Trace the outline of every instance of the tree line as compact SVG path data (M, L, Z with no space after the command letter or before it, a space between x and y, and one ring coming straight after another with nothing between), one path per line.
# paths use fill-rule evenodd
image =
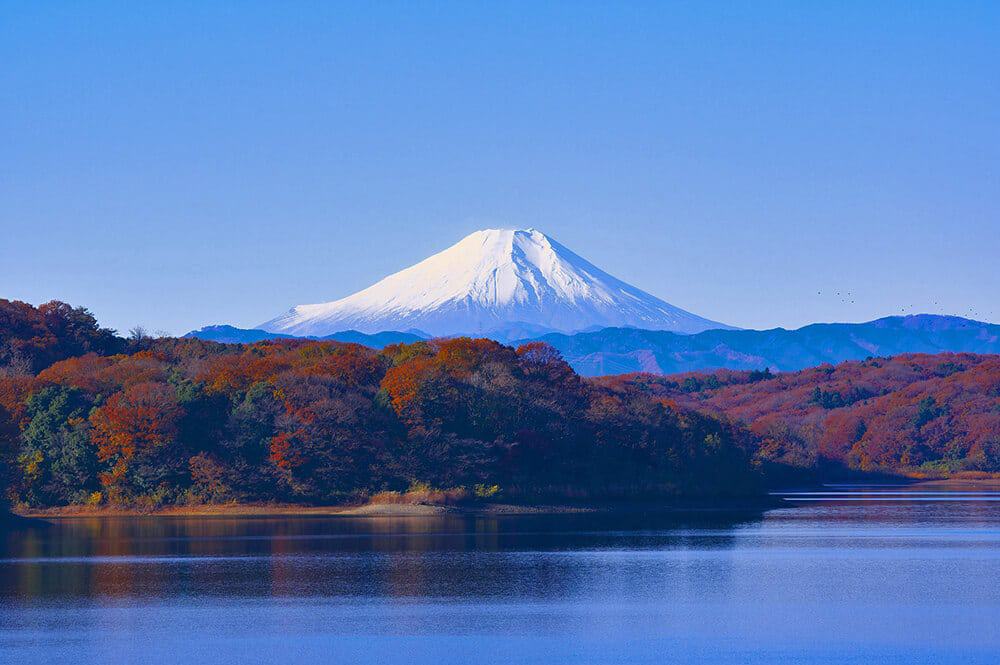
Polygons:
M327 503L364 500L383 492L447 490L451 495L519 501L635 499L749 494L792 477L814 477L846 472L933 475L1000 473L1000 355L916 354L829 365L791 373L720 371L666 376L639 374L583 379L551 347L537 342L513 348L489 340L461 338L392 345L380 351L354 344L287 340L241 345L135 334L126 339L100 327L88 310L57 302L36 306L0 299L0 478L4 499L32 506L83 504L156 508L168 504L235 502Z
M517 501L569 499L599 500L752 493L760 489L761 474L751 461L752 434L734 423L673 405L653 395L617 391L580 378L551 347L538 343L512 348L489 340L462 338L394 345L378 351L355 344L290 340L231 346L194 339L134 337L126 341L99 327L88 311L55 302L37 307L0 300L3 364L0 368L0 421L7 497L30 506L77 504L154 507L168 504L271 501L321 503L363 500L377 493L418 487L461 488L469 495Z

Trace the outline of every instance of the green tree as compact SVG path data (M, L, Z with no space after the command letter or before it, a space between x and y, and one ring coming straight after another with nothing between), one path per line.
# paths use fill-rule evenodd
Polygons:
M30 396L26 404L29 421L21 436L21 445L18 462L23 474L25 499L32 503L48 504L80 501L88 492L97 489L96 478L97 460L96 451L90 440L90 426L86 418L90 407L86 394L76 389L57 386L46 388Z

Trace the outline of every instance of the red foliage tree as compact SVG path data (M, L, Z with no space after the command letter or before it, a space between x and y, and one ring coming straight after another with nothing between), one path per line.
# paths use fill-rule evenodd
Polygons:
M131 460L139 454L170 444L177 432L178 421L183 413L172 388L167 384L147 382L131 386L123 391L112 395L103 406L94 410L90 417L92 428L92 440L97 447L97 453L99 461L112 463L111 470L102 475L102 484L108 488L110 500L121 498Z

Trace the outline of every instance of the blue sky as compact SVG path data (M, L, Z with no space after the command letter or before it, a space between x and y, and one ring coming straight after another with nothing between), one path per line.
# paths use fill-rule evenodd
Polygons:
M177 334L209 323L258 324L296 303L327 301L349 294L486 226L534 226L615 275L697 314L743 327L794 327L815 321L858 321L901 312L930 311L1000 322L1000 2L702 3L522 3L0 2L0 296L38 303L55 298L90 307L104 324L123 330L137 324Z

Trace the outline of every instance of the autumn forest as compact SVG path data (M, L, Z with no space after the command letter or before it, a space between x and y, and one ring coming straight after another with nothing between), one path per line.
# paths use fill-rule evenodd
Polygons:
M537 342L514 348L484 339L455 338L393 345L379 351L355 344L286 340L241 345L133 334L126 339L100 327L88 310L55 301L38 307L0 299L0 456L5 500L25 508L87 504L154 510L162 506L238 502L324 504L362 502L386 493L433 489L456 501L602 501L759 494L770 484L837 475L887 474L926 476L1000 473L1000 356L965 354L909 355L824 366L792 373L722 371L668 376L642 374L583 379L552 348Z

